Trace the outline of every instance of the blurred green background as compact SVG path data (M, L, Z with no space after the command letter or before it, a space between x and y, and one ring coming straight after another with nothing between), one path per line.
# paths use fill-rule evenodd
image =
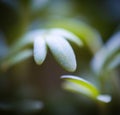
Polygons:
M60 76L64 74L69 74L57 64L50 53L48 53L46 61L40 66L36 65L33 59L33 57L10 68L5 72L0 72L0 114L3 115L22 115L26 114L39 115L100 115L100 111L95 102L83 96L77 95L63 90L61 87L62 79L61 81ZM120 0L0 0L0 58L2 58L7 52L14 41L16 41L27 32L30 30L39 29L43 29L47 27L56 25L56 20L61 20L61 24L62 22L64 26L64 19L74 19L82 21L94 28L99 32L102 38L104 44L114 32L119 29L120 23ZM84 47L80 49L78 54L78 48L74 47L77 56L78 64L78 68L73 74L81 75L86 76L91 76L89 72L90 69L89 64L93 56L88 47ZM108 115L119 115L120 102L116 103L114 100L114 103L110 104ZM90 80L96 84L95 78L86 78ZM119 98L115 100L120 101Z

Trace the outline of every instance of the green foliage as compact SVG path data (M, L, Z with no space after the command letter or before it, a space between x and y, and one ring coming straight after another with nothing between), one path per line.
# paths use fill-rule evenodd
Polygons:
M44 101L45 105L45 111L47 107L47 114L58 115L70 115L78 112L73 111L81 111L77 115L82 113L85 109L84 115L87 113L90 114L89 111L85 111L89 108L93 115L95 110L96 112L99 107L100 109L100 115L120 114L119 110L117 113L117 108L119 109L120 105L119 99L120 95L120 91L119 78L117 78L120 74L119 70L120 64L120 30L118 30L109 40L107 36L110 36L118 21L119 13L114 13L119 7L116 3L118 2L113 2L114 7L108 6L110 7L106 7L107 1L104 5L102 0L103 7L101 4L97 9L97 4L102 2L84 2L77 0L69 0L74 2L68 2L68 0L52 0L54 1L46 0L34 0L26 1L16 0L18 1L0 0L0 48L0 79L0 115L2 110L13 110L19 114L32 114L42 109L44 104L39 99L37 102L37 99L42 97ZM60 70L51 60L51 55L47 55L50 52L62 68L69 72L74 72L73 75L64 75L61 77L63 81L62 88L71 92L76 93L79 98L78 99L73 95L69 97L69 93L59 90L61 84L60 80L55 80L59 78L53 76L58 76L65 72L64 70ZM4 71L21 62L31 57L33 57L36 64L40 65L41 68L35 68L33 64L29 62L29 69L26 63L19 65L15 66L15 69L8 71ZM89 15L94 15L94 18L87 16L83 16L85 12ZM91 25L83 21L82 21L85 17ZM45 65L41 66L45 61L47 56L49 57ZM108 9L111 11L106 14L105 15L106 10L104 9ZM90 6L87 10L87 4L94 6L95 3L95 7ZM93 27L94 25L99 31L99 32ZM98 8L102 6L103 10ZM105 44L102 41L107 40ZM109 26L113 24L113 28ZM7 94L7 98L3 96ZM74 45L79 46L74 48ZM80 11L84 9L83 13ZM14 39L16 41L12 43ZM77 100L81 99L80 102ZM74 49L76 53L75 56ZM86 97L84 101L84 96ZM10 99L10 102L7 101ZM108 109L108 112L105 111ZM112 24L112 20L114 20ZM7 53L7 49L9 50ZM93 106L97 106L93 108ZM49 67L50 69L46 68Z
M21 62L30 57L33 56L36 63L36 64L41 65L45 60L47 55L48 49L49 49L56 60L64 69L70 72L72 72L76 70L77 66L76 57L72 48L69 42L72 42L79 47L83 46L83 42L93 53L97 52L94 56L91 63L91 67L93 71L93 73L95 73L94 77L98 76L100 77L104 77L104 73L106 76L106 73L118 66L119 66L120 62L120 40L119 38L120 36L118 31L102 48L102 43L101 39L98 33L93 29L86 24L82 22L80 22L69 20L67 23L65 19L64 21L62 22L67 24L65 26L60 23L60 22L56 23L57 24L54 23L55 28L45 29L40 29L34 30L29 32L18 40L18 41L13 44L8 53L1 61L0 67L4 70L5 70L14 65ZM107 103L111 102L112 98L110 95L102 92L101 88L98 89L98 88L88 81L83 78L78 77L73 75L64 75L61 77L64 81L62 87L66 90L77 93L81 95L84 95L97 102ZM102 86L102 81L96 81L99 82ZM59 28L57 27L62 27L64 28Z

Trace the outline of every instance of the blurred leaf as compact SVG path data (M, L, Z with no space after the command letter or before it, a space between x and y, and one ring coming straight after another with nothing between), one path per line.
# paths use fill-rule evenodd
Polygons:
M115 55L120 53L120 32L118 32L114 35L113 35L103 48L98 52L96 54L92 61L91 65L94 72L98 74L100 74L103 69L103 71L110 67L107 66L109 66L109 62L110 64L114 58L113 59L114 55Z
M32 54L32 50L24 50L24 51L16 53L16 54L6 59L1 62L1 68L4 70L8 69L7 68L12 66L22 61L23 61L28 58L32 56L33 52Z
M96 52L101 48L102 44L102 40L100 34L94 29L89 25L85 23L82 21L67 19L55 19L57 20L52 19L52 20L48 22L46 26L48 27L63 28L69 31L70 31L80 38L90 49L94 54Z
M47 49L46 44L44 38L44 36L37 36L39 37L35 38L34 43L34 50L33 48L34 52L34 59L37 64L41 65L44 61L46 57L47 53Z
M63 37L54 35L50 35L48 36L47 36L45 40L46 40L47 44L51 51L53 55L60 65L68 71L75 71L76 67L76 60L74 52L71 46L70 45Z
M64 88L68 90L82 94L83 94L94 99L96 99L97 96L99 96L99 90L93 85L87 81L79 77L74 76L70 75L64 75L60 78L65 79L65 81L63 85L63 89Z
M93 85L87 81L82 78L76 76L70 75L64 75L60 77L63 79L65 79L64 83L62 84L63 88L72 92L74 92L82 94L87 96L95 100L100 101L106 103L110 102L111 100L111 96L109 95L101 95L98 89Z
M79 46L82 46L83 44L80 38L79 38L72 33L64 29L60 28L53 28L55 29L51 29L50 32L52 34L57 36L61 36L70 41L74 43Z
M28 45L33 45L34 39L39 36L45 31L43 30L34 30L32 31L31 31L26 34L14 43L10 48L10 53L8 54L12 54L15 53L24 48L30 46Z
M111 70L115 68L120 65L120 53L117 53L119 54L115 55L111 62L108 64L108 70Z

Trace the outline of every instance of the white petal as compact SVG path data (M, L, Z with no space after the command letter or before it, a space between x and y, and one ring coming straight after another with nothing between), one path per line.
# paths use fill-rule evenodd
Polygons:
M51 29L50 33L51 31L51 34L58 36L62 36L66 39L74 43L79 46L82 46L83 44L81 40L79 39L81 38L79 38L72 33L64 29L58 28L54 28L56 29Z
M45 41L43 37L41 36L39 36L35 38L34 43L34 59L37 64L41 65L44 61L46 57L47 53L47 49Z
M53 55L56 59L60 65L68 71L75 71L76 67L76 60L74 52L71 46L70 45L64 38L57 36L49 35L51 36L47 36L46 39L47 44L49 47Z

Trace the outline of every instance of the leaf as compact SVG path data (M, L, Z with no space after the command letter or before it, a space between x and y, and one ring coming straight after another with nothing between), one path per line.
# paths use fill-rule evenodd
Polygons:
M50 35L46 37L46 40L47 44L53 55L60 65L68 71L72 72L76 70L76 66L77 66L76 62L76 58L73 50L69 43L63 38L59 36Z
M82 94L83 94L94 99L98 98L96 97L99 96L99 90L93 85L87 81L79 77L78 77L71 75L64 75L60 78L65 79L65 81L63 85L63 89L64 88L68 90Z
M47 53L47 49L45 41L43 36L37 36L39 37L35 38L34 43L34 50L33 48L34 52L34 59L37 64L41 65L44 61L46 57Z
M4 59L2 65L1 63L1 68L4 70L8 69L7 68L16 64L23 61L28 58L32 56L32 50L24 50L24 51L17 53L14 55L5 60Z
M50 33L57 36L61 36L70 41L74 43L79 46L82 46L83 44L81 40L76 36L72 33L71 32L61 28L55 28L53 29L52 30L51 28Z
M46 26L52 28L50 27L54 28L52 27L57 28L63 28L73 33L81 39L79 40L82 40L85 45L87 45L92 52L95 53L100 49L103 43L102 44L102 39L99 33L93 28L88 24L84 22L79 20L80 21L73 19L53 19L50 21L49 19L49 23L46 24Z
M108 66L112 59L111 58L115 56L113 55L117 55L115 54L120 52L120 32L117 32L117 33L110 38L110 39L101 50L97 53L96 54L93 59L91 63L92 68L95 73L100 74L100 72L105 70L109 67Z

